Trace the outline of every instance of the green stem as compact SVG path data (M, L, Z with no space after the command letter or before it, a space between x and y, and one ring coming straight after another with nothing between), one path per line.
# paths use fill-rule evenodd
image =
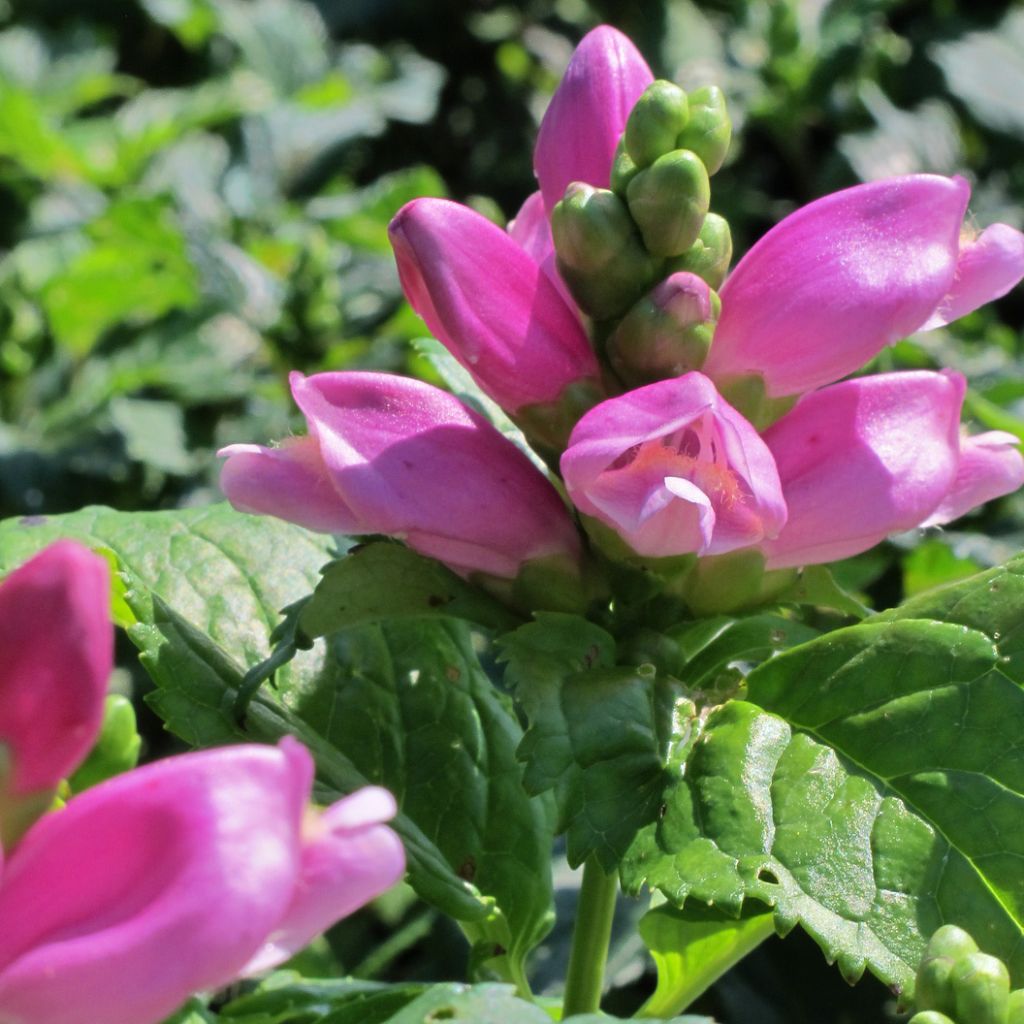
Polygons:
M618 888L617 875L606 875L593 856L585 861L568 969L562 1016L566 1018L574 1014L597 1012L599 1008Z

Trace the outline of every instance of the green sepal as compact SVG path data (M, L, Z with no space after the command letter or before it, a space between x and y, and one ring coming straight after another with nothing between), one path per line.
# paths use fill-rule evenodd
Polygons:
M537 451L557 458L564 450L573 427L586 412L606 397L606 392L600 382L589 378L583 378L569 384L558 398L553 401L523 406L513 414L512 419Z
M670 257L681 255L697 241L710 204L710 183L707 170L698 155L686 149L677 149L662 155L647 168L638 172L629 183L626 194L630 213L640 230L646 249L655 256Z
M552 211L551 226L559 271L581 309L596 319L601 320L622 315L653 282L660 266L647 251L625 204L614 192L574 182L567 189L565 195Z
M635 104L626 123L623 138L626 152L637 166L646 167L676 147L676 141L690 120L689 103L686 93L678 86L666 80L656 80L650 84Z
M701 319L693 301L687 302L683 296L662 302L658 294L669 282L665 282L636 303L620 322L607 341L606 352L612 368L627 386L633 387L681 375L701 368L710 348L722 303L715 293L711 292L711 316L707 319Z
M758 374L753 373L716 379L716 386L720 394L743 415L760 433L792 409L796 402L798 396L787 396L779 398L773 398L768 395L764 378Z
M733 251L731 232L728 222L718 214L707 212L696 242L686 251L670 260L665 267L669 273L680 271L693 273L705 280L712 289L720 288L727 274Z
M676 138L676 146L691 150L698 155L706 167L708 174L713 175L721 168L727 154L731 140L731 123L723 91L716 86L706 86L689 94L689 121Z
M1006 1024L1010 986L1009 971L1001 959L976 951L956 960L949 976L955 999L956 1019L967 1024Z
M71 791L77 793L135 767L138 761L142 741L138 734L135 712L131 701L123 695L111 694L106 697L103 721L99 736L93 748L85 760L69 779Z

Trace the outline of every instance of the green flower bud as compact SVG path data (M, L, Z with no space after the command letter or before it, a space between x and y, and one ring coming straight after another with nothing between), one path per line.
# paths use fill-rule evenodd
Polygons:
M710 185L706 169L698 156L687 150L675 150L657 159L652 165L634 176L626 189L629 211L640 230L647 250L655 256L678 256L695 244L710 205Z
M627 386L634 387L686 373L701 368L708 352L721 307L719 297L694 275L681 273L670 276L636 304L621 321L606 343L610 365Z
M1024 1024L1024 989L1015 989L1009 993L1006 1024Z
M944 1013L932 1010L927 1010L916 1014L910 1020L907 1024L955 1024L957 1023Z
M570 184L563 198L552 210L551 224L558 269L580 307L591 316L599 320L617 316L625 312L653 282L658 266L645 249L624 203L610 190L598 189L578 182Z
M722 217L714 213L708 213L705 218L697 240L690 248L669 262L668 266L669 272L682 271L693 273L705 280L711 288L718 289L724 281L732 258L732 243L731 232L727 221Z
M925 957L917 971L914 1000L915 1004L919 1009L954 1013L956 1004L950 978L953 967L956 961L948 956Z
M1009 973L1004 963L995 957L979 952L970 954L957 960L953 967L950 978L955 998L956 1018L966 1024L1005 1024L1007 1016L1010 986Z
M634 162L626 151L624 140L620 139L614 157L610 177L610 188L621 197L625 198L627 188L630 182L640 169Z
M710 176L716 173L724 162L731 140L731 124L723 92L716 86L706 86L691 93L689 99L689 120L677 137L675 146L693 151L704 163Z
M979 951L977 945L969 933L955 925L944 925L935 932L929 941L926 951L926 958L935 957L946 957L956 960Z
M646 167L664 154L676 148L676 139L687 126L689 119L689 106L686 93L673 83L663 80L658 80L650 84L636 103L627 121L623 137L626 151L636 165Z

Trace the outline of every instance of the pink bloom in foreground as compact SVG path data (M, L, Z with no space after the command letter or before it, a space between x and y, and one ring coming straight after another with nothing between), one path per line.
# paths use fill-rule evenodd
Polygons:
M279 747L239 746L169 758L99 785L37 822L3 865L0 882L0 1020L5 1024L156 1024L196 991L221 986L247 971L277 964L337 919L391 886L405 869L401 843L383 823L394 814L394 800L382 789L364 789L315 817L308 809L313 764L304 746L286 738Z
M562 555L575 564L580 556L580 540L566 507L551 484L517 447L452 395L417 380L381 373L343 372L291 377L293 396L308 421L310 435L275 448L235 444L219 453L227 457L220 483L229 500L242 511L276 515L316 530L354 534L383 533L399 537L415 550L442 561L460 573L483 572L500 578L515 578L526 561Z
M557 401L568 386L583 380L596 381L599 375L597 361L575 312L551 278L525 249L497 226L467 207L441 199L418 199L406 205L392 221L389 231L402 285L412 307L421 315L431 331L472 375L482 389L506 410L513 413L526 406ZM535 221L530 227L531 237L543 230ZM541 235L533 244L542 246Z
M716 381L755 373L762 376L771 397L799 394L838 380L859 368L886 346L916 331L950 321L1005 293L1024 276L1024 236L1005 225L993 225L974 241L961 237L970 188L963 179L915 175L869 183L832 194L800 209L769 231L738 264L721 289L722 312L704 371Z
M786 520L786 509L773 457L753 427L722 398L704 375L694 372L678 378L654 383L601 403L582 418L573 432L560 464L569 494L579 509L610 527L635 551L646 556L725 553L776 536Z
M52 790L85 756L95 740L102 721L104 697L112 668L113 630L109 617L109 568L103 559L71 541L58 541L6 577L0 585L0 750L0 790L6 786L15 797ZM10 774L4 783L2 773L4 759L8 761Z
M607 189L615 150L633 106L653 79L650 69L632 42L611 26L600 26L587 34L577 47L542 120L534 153L534 166L548 214L563 196L569 183L580 182Z
M778 537L763 544L769 569L832 561L869 549L890 534L922 525L954 488L960 460L959 421L965 383L961 374L921 372L876 375L848 381L805 396L794 409L765 432L764 439L775 459L789 511L788 523Z

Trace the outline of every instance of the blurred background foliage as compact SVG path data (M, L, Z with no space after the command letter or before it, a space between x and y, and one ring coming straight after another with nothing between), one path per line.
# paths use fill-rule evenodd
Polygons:
M653 0L630 4L605 0L88 0L0 0L0 513L5 516L64 511L95 502L136 510L216 501L216 448L234 441L266 441L300 428L287 394L287 371L369 367L430 373L409 344L424 328L401 299L385 229L398 206L417 195L450 195L503 222L533 188L531 149L536 125L577 41L594 23L610 21L633 37L657 73L689 87L714 81L729 95L737 137L727 165L715 179L714 205L732 224L738 255L791 209L829 191L881 176L918 171L964 174L975 188L971 211L979 226L997 220L1024 227L1024 4L928 0ZM1005 429L1024 438L1024 290L941 331L905 341L878 359L879 368L950 366L967 373L973 429ZM1024 498L1012 495L942 533L908 535L840 566L842 580L880 605L1002 560L1024 547ZM445 958L460 940L398 893L376 911L358 916L307 955L306 968L421 977L451 977ZM727 1020L864 1022L888 1020L877 986L852 999L812 948L798 968L814 996L801 1000L780 975L770 943L703 1007ZM616 971L626 1005L645 962L626 936ZM541 979L560 977L564 942L557 932L537 963ZM370 941L387 935L388 943L366 959Z

